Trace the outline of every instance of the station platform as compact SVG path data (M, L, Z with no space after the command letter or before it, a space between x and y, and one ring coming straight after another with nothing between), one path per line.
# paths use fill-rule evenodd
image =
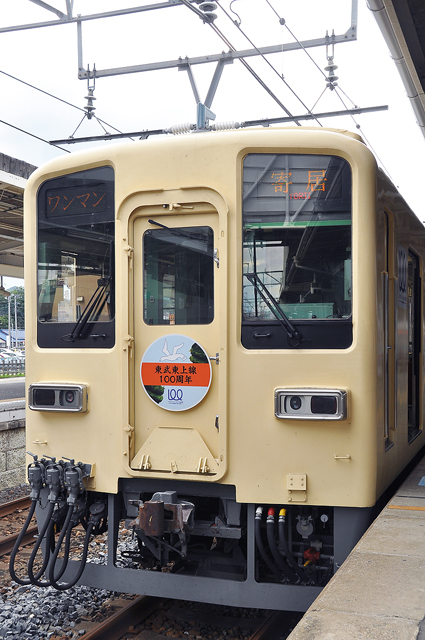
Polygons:
M286 640L425 640L425 458L422 459L363 536L339 570L311 606Z

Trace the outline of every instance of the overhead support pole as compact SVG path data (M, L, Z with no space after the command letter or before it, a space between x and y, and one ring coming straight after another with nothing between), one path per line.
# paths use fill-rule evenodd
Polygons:
M216 116L205 104L199 103L197 107L197 129L198 131L202 130L206 130L209 125L209 120L215 120Z
M68 19L70 19L72 18L73 10L73 6L74 0L66 0L67 11L67 15Z
M215 120L216 116L210 109L213 100L225 65L233 62L233 60L225 58L218 61L205 101L202 104L200 98L191 66L188 62L182 63L179 67L179 71L187 71L197 105L197 121L196 126L197 130L204 130L208 128L209 124L209 120Z
M61 20L66 20L67 16L62 12L51 6L41 0L31 0L29 1L43 8L56 14L60 19Z
M215 94L225 66L227 64L233 64L233 58L223 58L218 61L207 95L205 101L205 106L209 108L211 107Z
M283 52L300 50L312 47L317 47L346 42L356 40L355 35L351 34L349 38L346 34L341 35L334 35L321 38L297 42L293 42L242 50L189 58L185 58L183 62L192 65L202 64L227 60L231 61L243 58L268 55L273 53L282 54ZM163 69L177 68L182 65L183 59L179 58L174 60L136 65L116 68L96 70L96 78L158 70ZM78 79L87 79L87 73L80 73Z
M282 117L262 119L246 121L240 125L245 127L262 125L267 127L273 124L288 123L297 120L311 120L329 117L335 117L347 115L352 115L388 110L388 105L383 105L379 106L362 108L358 107L350 109L319 113L311 113L302 115L286 117Z
M77 17L69 17L43 2L40 0L29 0L45 8L63 16L59 21L53 21L33 23L0 28L0 33L55 26L61 24L77 22L77 20L86 21L131 14L177 6L180 6L184 3L180 0L171 0L167 2L162 2L154 4L115 10L97 14L81 15ZM72 7L73 0L67 0L67 6L70 1ZM191 3L197 2L197 0L187 0Z
M191 66L189 63L185 63L180 66L179 67L179 71L187 71L192 90L194 94L195 100L197 104L201 102L199 94L194 76L192 70Z
M350 31L350 36L353 32L355 39L357 36L357 29L358 7L358 0L352 0L351 17L351 26L349 32L347 32L347 36Z
M240 128L260 125L267 127L273 124L288 123L297 120L310 120L318 118L334 117L346 115L351 115L388 110L388 105L362 108L358 107L346 110L320 113L308 114L286 117L271 118L247 121L240 123ZM78 138L68 138L60 140L55 140L48 142L53 145L62 144L72 144L85 142L120 139L130 137L137 137L145 139L152 135L158 135L171 133L171 130L163 129L158 129L154 130L147 130L135 132L124 133Z
M78 73L80 77L80 73L84 71L83 66L83 62L82 41L82 25L80 20L78 20L77 23L77 29L78 51Z

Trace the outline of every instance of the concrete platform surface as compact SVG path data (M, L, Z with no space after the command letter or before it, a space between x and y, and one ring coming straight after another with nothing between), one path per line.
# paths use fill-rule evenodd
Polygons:
M364 535L336 574L324 589L289 636L287 640L425 640L425 458L423 458Z

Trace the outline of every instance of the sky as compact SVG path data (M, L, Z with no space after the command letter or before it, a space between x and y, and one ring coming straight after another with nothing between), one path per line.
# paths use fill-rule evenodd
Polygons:
M77 28L75 24L62 25L1 34L0 91L1 95L0 152L38 166L55 157L90 146L117 144L113 141L65 145L60 149L17 130L21 129L47 141L69 138L77 128L84 113L27 85L32 85L82 109L86 105L87 81L78 79ZM334 55L340 96L347 106L371 107L388 104L389 111L322 119L321 125L357 131L363 136L384 169L422 222L425 214L421 189L425 140L418 126L399 75L374 18L364 0L358 0L358 38L335 46ZM229 49L212 29L188 8L171 4L169 8L83 23L83 65L104 69L219 53ZM239 30L221 8L217 7L215 24L237 50L285 43L320 38L329 33L343 34L349 30L351 22L351 0L220 0L220 5L234 20L241 21ZM196 122L196 103L186 72L170 69L96 79L94 92L96 115L108 124L108 132L166 128L179 123ZM291 113L298 116L313 108L326 86L322 72L328 63L325 46L307 49L314 62L303 51L281 52L267 56L268 63L260 57L251 57L246 60ZM225 67L212 107L217 122L249 120L286 115L281 108L245 69L239 60ZM26 0L1 0L0 27L56 20L58 16ZM84 15L155 3L155 0L74 0L74 15ZM205 99L215 64L194 65L193 70L201 99ZM315 112L337 111L345 108L335 91L326 90L315 107ZM73 137L103 135L103 129L95 119L86 118ZM50 5L65 12L65 0L47 0Z

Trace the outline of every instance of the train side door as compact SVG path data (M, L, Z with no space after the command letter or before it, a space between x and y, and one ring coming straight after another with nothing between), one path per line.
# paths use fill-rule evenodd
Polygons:
M177 202L141 207L132 216L133 276L133 393L131 419L134 430L130 465L133 470L184 477L198 475L215 480L224 474L226 463L226 386L225 367L226 318L224 306L226 285L226 252L224 246L225 215L220 215L216 207L207 202L183 202L187 194L177 193Z

